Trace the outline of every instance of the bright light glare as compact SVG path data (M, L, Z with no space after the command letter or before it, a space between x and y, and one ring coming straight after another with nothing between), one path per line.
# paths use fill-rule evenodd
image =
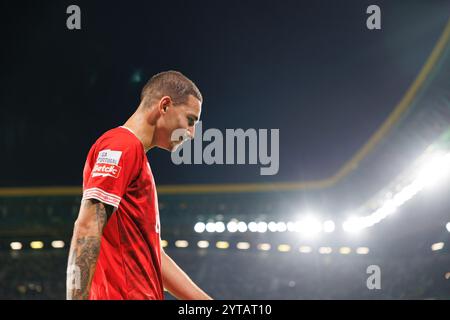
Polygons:
M216 222L215 225L216 232L220 233L224 232L226 228L224 223L220 221L218 222Z
M344 231L351 233L353 233L357 232L363 228L363 226L361 222L361 218L354 217L350 217L352 218L349 218L344 222L342 226Z
M332 220L328 220L323 223L323 228L324 232L329 233L333 232L335 229L335 224Z
M241 232L246 232L247 230L247 225L246 223L241 221L241 222L238 223L237 228L238 226L238 231Z
M194 231L198 233L200 233L204 232L206 227L204 223L202 222L197 222L194 227Z
M370 227L384 219L397 211L399 207L412 198L423 189L427 187L433 186L438 184L450 176L450 153L439 152L427 156L421 160L423 164L416 177L413 181L408 184L395 194L390 193L386 200L381 206L368 216L347 219L343 224L344 231L354 233L359 231L365 228ZM450 231L450 225L446 228Z
M287 244L280 244L278 247L278 251L283 252L289 252L291 250L291 246Z
M197 246L200 248L208 248L209 246L209 242L205 240L202 240L197 242Z
M44 247L44 243L41 241L33 241L30 243L30 247L33 249L42 249Z
M312 248L308 246L300 246L299 251L302 253L308 253L312 252Z
M267 223L265 222L259 222L257 228L258 232L263 233L267 231Z
M231 221L227 224L227 230L230 232L236 232L238 229L238 225L236 221L233 220Z
M277 224L277 228L279 232L286 232L287 228L287 226L285 222L278 222Z
M188 247L189 244L188 241L184 240L178 240L176 241L175 242L175 246L179 248L184 248Z
M211 233L216 231L216 224L213 222L208 222L206 225L206 231Z
M268 223L268 230L271 232L276 232L278 230L277 227L277 223L273 221L272 221Z
M438 184L444 180L448 176L450 172L450 153L445 154L441 152L429 156L425 161L424 159L425 164L421 169L417 177L417 181L424 187L430 187Z
M289 232L294 232L295 230L295 224L291 221L290 220L287 224L287 228Z
M330 247L320 247L319 249L319 253L322 254L331 254L332 252L332 248Z
M11 242L10 245L11 249L14 250L21 250L22 248L22 243L18 242Z
M271 249L271 245L268 243L262 243L257 245L257 249L263 251L267 251Z
M305 236L310 237L317 235L322 229L322 225L319 220L313 217L308 217L300 221L300 233Z
M257 232L258 230L258 226L256 222L253 221L249 223L248 226L249 231L253 232Z
M242 250L246 250L250 248L250 244L247 242L238 242L236 246L238 250L239 249Z
M358 247L356 251L357 254L364 255L368 254L370 250L368 249L370 248L364 247Z
M225 249L229 248L229 243L226 241L220 241L216 242L216 247L219 249Z
M52 241L51 246L54 248L64 248L65 244L64 241L60 240L54 240L56 241Z
M443 249L444 245L444 243L442 242L437 242L439 243L435 243L431 246L431 250L433 251L437 251Z

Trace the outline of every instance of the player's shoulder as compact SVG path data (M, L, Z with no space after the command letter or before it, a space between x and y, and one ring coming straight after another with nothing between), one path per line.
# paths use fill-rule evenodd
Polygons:
M128 150L133 151L138 151L142 148L140 140L128 129L123 127L117 127L107 131L100 136L94 144L99 148L110 148L116 149L122 151Z

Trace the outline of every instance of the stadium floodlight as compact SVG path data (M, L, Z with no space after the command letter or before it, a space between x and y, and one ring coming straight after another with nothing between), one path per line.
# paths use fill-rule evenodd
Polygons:
M208 248L209 246L209 242L205 240L201 240L197 242L197 246L200 248Z
M216 247L219 249L225 249L229 248L229 243L226 241L217 241L216 243Z
M332 220L328 220L323 223L323 231L326 233L330 233L334 231L335 229L335 224Z
M438 152L430 154L427 158L423 160L424 164L420 170L417 177L417 181L421 186L426 187L430 187L438 184L444 180L449 175L450 171L450 153Z
M286 232L287 228L287 226L285 222L278 222L277 224L277 228L278 232Z
M206 231L210 233L212 233L216 231L216 224L213 222L208 222L206 225Z
M168 246L168 241L166 240L161 240L161 246L164 248Z
M350 233L356 233L366 227L365 220L364 218L358 217L350 217L344 222L342 226L344 231Z
M243 250L248 250L250 248L250 244L247 242L238 242L236 246L238 248L236 249Z
M310 253L312 252L312 248L309 246L300 246L299 251L299 252L304 253Z
M267 251L271 249L271 245L268 243L261 243L257 245L257 249L263 251Z
M446 228L449 233L450 231L450 223L449 221L446 225Z
M65 244L64 241L60 240L54 240L56 241L52 241L51 246L54 248L64 248Z
M383 205L370 215L362 217L352 217L347 219L342 225L344 230L349 233L356 233L368 227L370 227L379 222L388 216L396 212L398 207L394 196L394 199L387 200ZM396 196L400 195L404 200L406 197L410 197L409 195L405 196L401 192Z
M216 232L220 233L224 232L226 228L224 223L221 221L219 221L215 223L215 228Z
M312 237L316 235L321 232L322 228L322 226L321 222L317 219L311 216L309 216L300 221L300 230L299 230L301 234L307 237Z
M427 153L419 159L419 163L414 165L414 170L418 173L409 177L409 183L404 185L397 184L396 190L389 190L377 209L368 215L363 217L347 219L343 224L343 229L347 232L355 233L365 228L370 227L398 211L398 208L408 201L425 188L437 185L450 175L450 152L437 151L433 153Z
M276 232L278 230L277 225L277 223L273 221L270 221L268 224L268 230L271 232Z
M238 230L238 225L236 221L235 220L231 220L233 221L228 222L227 226L227 230L230 232L234 233L235 232Z
M265 233L267 230L267 223L262 221L260 223L259 221L257 227L258 232L263 233Z
M413 182L404 188L394 196L392 200L392 205L389 201L388 204L391 204L393 212L395 212L397 208L401 206L406 202L414 197L422 188L420 181L413 181Z
M436 251L440 250L444 248L444 244L443 242L440 242L432 244L431 249L432 251Z
M287 228L289 232L294 232L295 230L295 226L294 222L290 221L287 223Z
M302 226L302 225L301 221L296 221L294 224L294 232L298 232L297 233L301 232Z
M370 248L364 247L359 247L356 249L356 253L360 255L364 255L368 254L370 250L368 249Z
M21 250L22 248L23 247L21 242L11 242L10 245L11 249L14 250Z
M185 248L189 246L189 245L188 241L184 240L178 240L176 241L175 242L175 246L178 248Z
M206 227L206 225L202 222L197 222L194 227L194 231L197 233L201 233L205 231Z
M339 251L341 254L346 255L351 253L351 248L347 247L341 247Z
M283 252L289 252L291 250L291 246L287 244L282 244L278 245L278 251Z
M253 221L248 224L248 228L250 232L257 232L258 230L258 226L256 222Z
M319 249L319 253L322 254L331 254L332 252L332 248L330 247L320 247Z
M30 243L30 247L33 249L42 249L44 247L44 243L41 241L33 241Z
M247 224L245 222L241 221L239 223L238 221L237 229L238 227L238 231L242 233L247 231L248 227L247 229Z

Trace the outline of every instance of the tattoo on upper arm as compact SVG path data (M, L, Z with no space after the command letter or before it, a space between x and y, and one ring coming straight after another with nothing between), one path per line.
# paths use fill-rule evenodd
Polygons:
M111 215L112 213L112 208L108 206L107 208L103 203L97 202L99 203L95 203L95 208L98 230L100 234L102 233L103 229L106 225L107 221Z

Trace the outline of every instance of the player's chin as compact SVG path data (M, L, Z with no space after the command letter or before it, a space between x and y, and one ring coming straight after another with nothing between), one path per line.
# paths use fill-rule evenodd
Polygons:
M182 142L177 141L173 141L168 145L167 149L166 147L165 149L171 152L175 152L182 144Z

